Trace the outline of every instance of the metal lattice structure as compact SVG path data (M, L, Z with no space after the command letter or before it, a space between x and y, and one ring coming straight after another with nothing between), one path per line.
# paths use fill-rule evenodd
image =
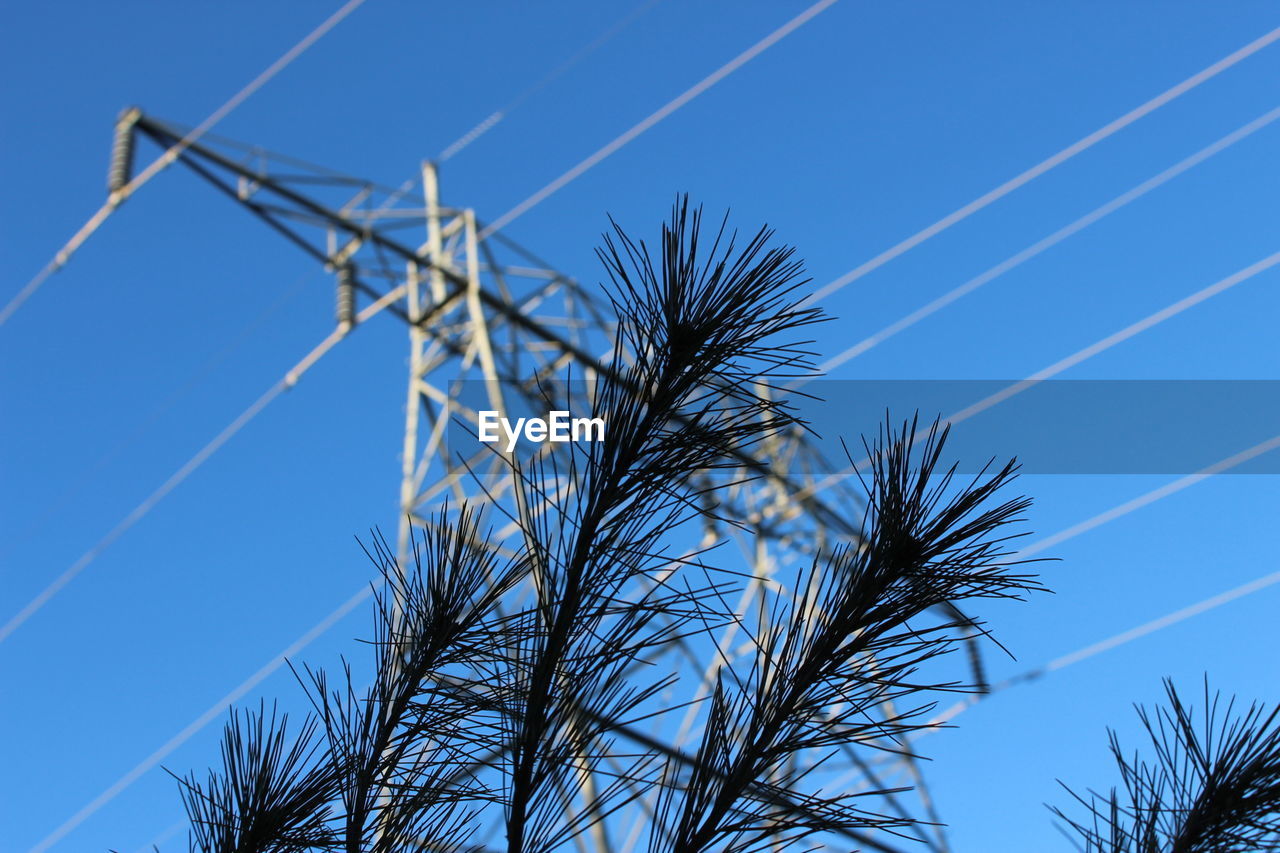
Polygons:
M207 134L197 143L184 143L184 129L129 110L118 121L108 188L114 195L128 184L135 141L145 137L167 150L180 149L180 161L334 274L338 329L344 334L382 312L398 317L409 331L409 370L400 491L399 551L406 555L414 526L428 525L432 509L444 500L475 504L511 502L516 492L502 454L474 441L478 404L503 413L553 397L575 411L589 411L592 378L612 368L598 354L613 344L613 316L609 302L498 232L487 232L472 210L442 204L436 167L424 164L420 179L400 188L388 187ZM694 548L725 539L734 539L751 577L740 603L741 613L750 612L753 597L774 573L833 541L857 541L861 509L856 496L840 485L819 490L824 462L803 431L796 430L736 455L741 468L733 486L717 492L720 514L742 521L741 526L707 524ZM927 790L914 762L888 744L887 758L849 754L845 765L832 771L832 783L881 790L910 785L913 794L885 793L884 811L935 819ZM663 755L685 755L695 721L692 712L675 712L682 721L677 731L655 733L621 729L621 734ZM702 680L694 692L705 695L720 662L678 643L672 643L673 666ZM897 841L856 837L862 849L897 850ZM921 831L925 849L947 850L942 832ZM642 800L617 825L645 819ZM742 636L722 636L721 648L743 650ZM606 835L584 837L598 849L614 849ZM975 650L971 679L983 682ZM836 838L832 849L848 849L849 839ZM421 195L407 189L420 183Z

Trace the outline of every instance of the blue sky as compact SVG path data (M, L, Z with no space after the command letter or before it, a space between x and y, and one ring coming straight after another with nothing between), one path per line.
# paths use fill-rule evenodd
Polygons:
M766 220L805 258L816 285L829 281L1280 24L1273 3L867 3L843 0L509 226L509 234L584 282L601 276L592 252L609 213L634 230L652 229L680 190L749 228ZM352 537L395 520L406 349L403 329L389 318L356 334L1 645L0 849L26 851L365 583L370 572ZM0 330L1 618L7 619L84 552L331 329L331 283L300 254L190 175L170 169L128 202L77 257ZM18 290L102 201L111 124L124 105L194 125L322 20L338 4L229 2L218 4L48 2L10 10L4 56L2 301ZM1019 379L1277 250L1277 127L1268 127L839 369L837 378ZM222 122L216 131L392 185L631 11L638 3L443 4L371 0ZM1065 801L1055 784L1110 785L1104 727L1134 732L1130 702L1156 700L1162 675L1192 686L1206 670L1221 688L1274 702L1277 586L982 703L928 743L932 789L957 850L1066 850L1041 803ZM984 613L1017 661L989 655L994 678L1010 675L1274 570L1275 477L1219 476L1055 547L1044 577L1057 594ZM1280 46L1271 46L829 299L817 350L836 353L1278 105ZM442 169L444 197L492 220L806 7L807 3L661 0L603 48L534 95ZM1063 378L1280 378L1274 331L1280 271L1266 272L1068 371ZM181 817L173 781L154 769L115 797L54 849L139 849ZM1037 501L1029 526L1046 536L1167 482L1171 477L1033 475L1021 484ZM365 630L361 609L316 641L304 658L328 661ZM209 726L165 761L174 770L207 765L218 726ZM297 696L290 675L278 672L259 692Z

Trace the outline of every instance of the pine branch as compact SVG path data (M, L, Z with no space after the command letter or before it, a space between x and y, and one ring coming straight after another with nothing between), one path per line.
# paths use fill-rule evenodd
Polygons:
M622 720L665 686L664 682L633 688L620 676L628 663L670 639L701 614L708 589L678 589L651 574L661 558L660 540L700 509L684 483L696 472L737 466L732 454L797 421L784 405L757 395L751 384L808 365L800 345L772 343L771 337L817 321L818 313L797 308L790 295L801 283L789 249L766 249L771 233L762 229L740 252L722 227L703 259L700 215L681 200L664 230L657 260L616 226L600 254L612 281L610 296L619 319L613 366L596 381L596 415L605 418L610 439L571 456L563 473L555 457L518 472L527 503L549 503L550 512L521 519L537 589L537 602L514 647L507 692L511 697L510 787L506 821L509 853L545 850L599 820L613 805L608 796L597 797L578 826L557 825L563 809L554 792L564 789L569 773L594 772L599 763L601 730L591 719ZM640 756L628 769L630 788L651 786L652 756ZM567 499L542 486L564 474L579 485ZM653 585L630 600L623 593L640 577Z
M179 779L180 792L191 823L193 848L207 853L281 853L331 849L336 837L327 822L330 816L328 804L336 789L335 779L327 766L314 761L320 745L315 720L308 720L295 735L288 730L287 715L277 716L274 705L269 716L261 705L258 710L233 713L223 729L221 771L211 770L202 785L193 774Z
M328 690L324 673L313 673L311 694L325 724L331 764L340 769L345 818L344 841L348 851L398 851L417 848L427 838L433 850L460 849L472 830L466 809L477 810L497 795L478 783L446 784L450 768L482 751L493 737L484 723L486 708L467 693L441 683L438 676L453 667L481 668L496 654L495 639L501 629L496 606L526 573L519 559L502 561L481 531L479 516L464 504L455 514L446 505L420 543L415 540L413 565L402 570L385 540L376 537L371 558L378 564L385 583L376 600L377 619L373 645L378 655L374 684L358 699L348 671L342 692Z
M653 853L779 849L819 832L901 831L914 823L907 814L884 816L859 808L856 796L816 789L809 774L837 749L880 748L922 726L927 691L965 686L930 682L920 671L976 627L965 617L922 628L916 623L929 609L971 598L1017 597L1038 587L1031 577L1013 573L1002 532L1028 504L1022 498L987 507L1015 474L1013 464L962 485L939 463L946 432L936 425L917 443L915 422L882 432L871 452L864 537L855 545L822 551L786 593L762 599L750 665L724 670L709 701L704 739L695 756L643 746L630 756L612 748L621 731L631 738L676 676L637 680L632 673L662 648L741 618L720 608L727 583L667 569L670 535L695 517L742 525L746 520L720 516L716 492L732 485L722 471L741 471L743 452L786 431L805 428L775 385L810 366L804 343L774 340L821 320L819 312L798 307L801 265L763 229L742 244L722 226L713 234L681 198L654 253L615 226L599 253L610 278L609 296L618 318L613 361L595 376L593 413L607 423L608 438L512 465L520 543L516 556L504 559L471 509L442 510L403 568L379 535L368 553L383 575L372 641L377 669L370 687L357 690L349 665L335 678L308 668L299 674L317 715L294 734L273 715L233 716L223 742L223 767L204 782L181 780L196 843L201 851L473 851L480 827L498 817L508 853L542 853L567 844L660 786L658 819L649 836ZM515 588L528 581L533 600L516 606Z
M1021 497L987 509L987 504L1015 475L1013 462L987 477L955 488L954 469L941 471L940 460L947 433L935 423L918 448L914 420L897 432L887 427L868 453L873 462L869 482L864 482L868 503L863 542L820 556L798 580L794 598L761 599L762 614L749 669L730 665L717 681L693 772L668 767L658 826L650 841L653 853L693 853L704 850L747 851L792 844L814 833L836 829L902 830L915 823L909 818L876 814L857 807L858 797L881 792L810 794L803 813L775 808L776 791L796 796L812 769L796 769L791 760L805 753L824 757L841 747L899 740L922 725L929 704L916 704L880 720L876 709L958 684L918 682L919 668L959 642L958 623L916 628L914 621L936 606L974 598L1016 598L1039 587L1031 576L1012 573L1004 531L1030 503Z
M480 529L480 518L464 504L455 514L447 505L421 543L415 538L413 564L401 568L384 539L376 535L370 556L383 576L383 589L376 593L375 633L376 673L371 687L359 691L346 664L339 686L332 686L325 671L306 669L303 682L317 714L292 738L283 724L258 716L232 717L223 740L223 768L202 787L190 776L181 784L197 850L209 853L342 849L352 853L391 851L462 851L474 827L473 815L498 795L473 780L460 782L449 777L452 768L471 759L498 740L481 723L488 708L467 693L441 683L438 676L451 667L482 667L496 653L495 640L502 632L496 605L527 572L518 560L501 562Z
M1239 853L1280 850L1280 707L1269 710L1255 703L1238 710L1234 699L1225 700L1205 682L1202 720L1182 700L1172 682L1165 679L1167 705L1152 712L1140 706L1137 710L1154 754L1151 760L1125 754L1115 733L1110 733L1110 748L1121 774L1122 790L1083 795L1067 790L1087 811L1086 819L1073 819L1059 808L1052 809L1087 853Z

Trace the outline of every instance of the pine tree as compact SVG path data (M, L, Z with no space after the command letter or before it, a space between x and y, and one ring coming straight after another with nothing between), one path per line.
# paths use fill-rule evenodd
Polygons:
M861 536L838 547L816 542L804 567L763 587L753 614L734 613L727 595L745 582L739 566L713 549L673 561L667 550L675 532L704 518L740 525L720 510L717 498L742 451L804 424L781 391L780 380L811 370L810 355L794 335L823 317L801 303L802 271L790 248L773 248L766 228L742 244L722 226L713 234L683 199L662 230L656 254L615 226L600 251L618 324L611 365L594 379L592 396L609 438L526 460L514 459L516 546L495 536L491 519L467 504L440 509L404 567L378 536L367 552L381 572L373 636L375 671L371 686L360 689L348 664L336 678L322 669L297 669L314 711L300 726L266 705L233 714L223 738L221 767L180 779L194 849L211 853L286 851L464 851L499 838L509 853L559 850L644 797L657 803L644 836L651 852L787 850L828 832L876 850L876 837L917 829L921 818L865 806L878 791L824 791L812 769L852 750L900 748L924 725L936 693L977 687L938 676L931 665L980 625L929 615L973 599L1018 598L1041 587L1016 561L1009 540L1029 501L1003 497L1017 471L1012 461L964 481L943 461L948 429L916 420L890 421L863 447L870 463L859 476L866 502L850 520ZM692 698L703 733L694 753L616 747L620 731L634 732L678 679L645 664L675 640L692 638L721 662L712 695ZM742 657L714 647L715 630L735 623L752 651Z

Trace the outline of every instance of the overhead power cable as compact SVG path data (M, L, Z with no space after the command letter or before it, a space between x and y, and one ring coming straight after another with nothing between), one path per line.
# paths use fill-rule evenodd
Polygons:
M1109 349L1182 313L1187 310L1248 280L1280 263L1280 250L1163 308L990 395L944 418L943 423L949 425L957 424L993 407ZM798 493L797 497L810 497L852 476L871 462L869 458L864 459L828 476L811 487Z
M40 513L27 531L28 535L38 529L85 486L93 474L119 455L141 436L159 417L200 383L219 364L235 351L272 316L300 293L309 273L302 276L278 299L247 324L223 347L211 356L178 388L153 409L128 436L104 454L88 469L88 473ZM416 185L417 178L410 178L392 192L377 211L388 209ZM10 551L14 543L9 542Z
M1070 653L990 686L985 693L967 695L930 720L927 727L908 736L909 746L913 747L921 739L946 728L959 715L993 695L1014 686L1037 680L1041 677L1129 643L1280 583L1280 570L1212 596ZM1189 475L1180 478L1037 542L1018 552L1015 558L1024 558L1169 496L1216 474L1220 474L1280 447L1280 434ZM831 787L841 788L854 782L852 775L835 780Z
M479 238L483 239L505 227L552 195L700 95L831 6L839 0L819 0L684 92L493 221L480 232Z
M1149 621L1138 626L1060 657L1036 669L994 686L993 691L1005 689L1010 686L1032 680L1122 646L1141 638L1280 583L1280 570L1214 595Z
M164 844L171 839L175 837L185 829L189 829L190 825L188 819L182 818L169 826L144 846L138 849L135 853L155 853L160 849L160 845Z
M452 158L507 117L519 106L552 83L606 44L663 0L646 0L594 40L540 78L445 148L435 159L435 163L442 163ZM420 175L416 175L392 195L396 200L420 181ZM312 164L303 164L318 171L323 169ZM274 155L278 159L287 162L290 158Z
M6 640L127 531L135 525L279 396L296 385L303 375L349 333L349 329L338 327L173 474L96 543L7 622L0 630L0 644ZM390 292L365 308L358 316L357 326L402 296L402 287Z
M20 290L0 312L0 327L51 277L64 266L70 258L93 234L120 204L154 176L179 158L186 149L268 82L329 31L363 4L366 0L349 0L347 2L170 148L158 157L124 186L110 195L107 201L72 237L43 269Z
M1208 159L1274 122L1280 115L1280 107L1277 107L1214 142L1056 231L919 308L819 365L817 372L825 373L855 358L956 301L1044 252L1168 182ZM796 388L813 380L807 377L792 382L789 387Z
M1280 38L1280 26L1269 32L1086 136L853 269L814 292L803 305L814 304L870 273L1079 154L1264 48Z
M828 370L859 354L879 342L1065 239L1274 121L1280 114L1278 107L1095 210L929 304L822 365L821 370ZM0 643L106 548L135 523L224 443L285 389L279 384L271 389L127 517L105 537L0 630ZM971 416L1078 362L1060 363L1041 372L949 418L953 423ZM1154 320L1153 325L1234 284L1237 280L1223 286L1221 282L1185 300L1168 315ZM1142 329L1129 328L1128 333L1105 345L1104 350ZM188 145L201 130L197 128L183 140Z
M1117 345L1172 318L1201 303L1255 277L1280 263L1280 250L1153 313L1046 367L1026 378L957 412L947 420L951 423L957 423L972 417Z
M373 594L374 587L366 586L272 658L241 684L220 698L184 728L93 799L33 847L28 853L44 853L87 819L112 800L212 721L227 712L228 708L278 669Z
M948 722L989 695L1020 684L1024 684L1127 644L1280 583L1280 570L1216 594L1054 659L1044 664L993 685L987 694L974 695L958 702L932 720L931 725L941 725ZM1031 556L1184 490L1212 476L1224 473L1280 447L1279 434L1193 473L1183 476L1036 542L1017 553L1019 559Z
M605 45L658 4L662 0L646 0L591 42L533 83L446 148L436 158L436 163L442 163L455 156L511 114L515 109L569 71L575 66Z
M273 316L301 293L309 275L303 275L278 298L230 338L228 342L195 368L182 383L159 403L118 442L85 469L83 475L39 512L23 532L10 538L0 556L7 556L18 546L36 533L53 518L94 479L95 475L140 439L167 412L211 375L213 371L238 349Z
M146 515L175 488L179 485L288 387L281 381L270 388L127 515L103 537L0 628L0 644L4 641L60 591L112 544Z
M1058 533L1040 540L1018 552L1020 558L1029 557L1095 528L1192 486L1211 476L1223 473L1260 456L1280 446L1280 436L1271 438L1191 474L1186 475L1068 528Z

